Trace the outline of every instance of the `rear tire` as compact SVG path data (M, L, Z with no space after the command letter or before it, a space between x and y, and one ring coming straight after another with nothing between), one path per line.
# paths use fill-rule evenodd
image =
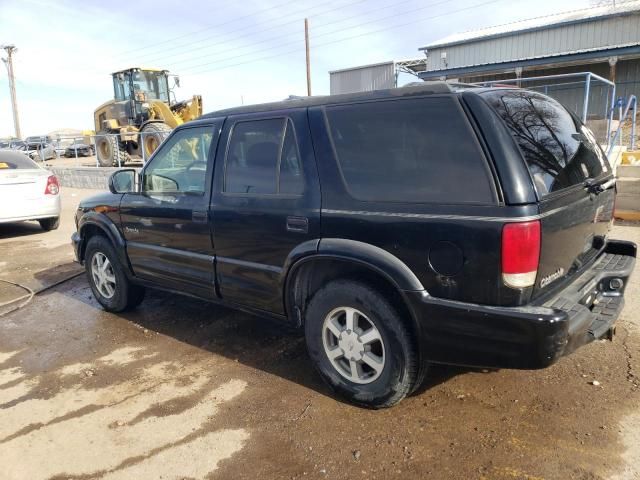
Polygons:
M154 122L146 125L142 128L139 142L142 146L145 160L148 160L149 158L169 134L173 130L166 123Z
M106 311L115 312L120 312L132 309L139 305L144 298L145 288L131 283L126 275L115 250L110 241L101 235L94 235L88 242L85 253L85 267L90 285L94 296Z
M39 223L41 227L44 231L49 231L58 229L60 221L59 217L53 217L51 218L41 219L40 218Z
M96 152L99 165L103 167L123 166L130 161L130 156L126 150L125 146L119 141L117 135L109 135L109 132L101 131L96 135Z
M337 393L349 401L358 405L376 409L390 407L398 403L413 390L419 376L418 353L409 330L396 310L384 296L368 286L353 281L339 280L330 283L315 294L307 308L305 322L305 335L308 352L323 380Z

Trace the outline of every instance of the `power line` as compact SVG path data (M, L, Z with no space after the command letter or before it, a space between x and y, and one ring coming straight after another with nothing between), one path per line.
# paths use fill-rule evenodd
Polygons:
M374 19L356 24L349 27L344 27L332 30L316 35L312 35L312 40L330 35L343 32L347 30L360 27L385 20L401 17L408 14L413 13L440 5L450 3L450 0L439 0L439 1L403 12ZM246 57L258 53L264 52L294 44L299 44L299 41L291 41L283 42L279 44L240 55L231 55L211 61L194 65L187 65L182 68L192 68L197 69L201 67L211 65L212 63L223 62L228 60ZM383 31L388 28L385 28L377 31ZM266 41L273 40L268 38Z
M176 56L163 56L164 61L173 65L178 65L186 63L185 67L194 69L229 60L247 57L258 53L265 52L294 44L298 44L298 40L293 41L289 41L239 55L235 54L230 55L220 58L215 57L216 54L203 57L214 59L203 63L193 64L193 60L188 60L175 62L171 62L171 58ZM382 20L399 17L411 13L451 2L448 0L440 0L440 1L419 7L411 10L373 19L366 22L362 22L345 28L340 28L312 36L314 39L351 29L378 22ZM320 28L339 23L363 16L359 14L347 18L335 20L324 24L319 27ZM371 11L376 11L381 10L389 6L394 7L406 3L411 0L403 0L403 1L373 10ZM291 36L287 34L261 40L262 43L276 39ZM226 50L225 53L240 51L251 46L244 46ZM90 72L96 74L103 74L93 69L86 69L85 72ZM367 0L357 0L351 4L361 3ZM329 9L332 11L336 9Z
M175 50L183 50L178 54L168 56L171 57L177 57L191 54L194 51L211 48L217 46L226 44L242 38L251 37L258 33L262 33L289 25L296 24L304 17L300 17L293 20L281 24L271 25L270 27L257 31L253 30L245 34L233 37L228 37L222 41L193 47L192 43L181 44L168 49L162 52L162 54L146 58L145 63L167 59L166 53ZM312 15L308 15L309 18L323 15L368 1L369 0L356 0ZM219 33L196 41L195 44L200 44L209 39L224 36L224 33ZM288 17L292 15L303 15L302 11L308 13L306 9L283 15L280 19ZM253 29L255 25L248 25L236 31L241 31ZM285 34L274 38L282 38L290 34ZM406 0L399 3L405 3L413 0ZM184 51L184 47L189 47L188 51ZM388 5L382 8L388 8ZM317 7L312 7L312 10Z
M241 55L233 55L199 64L186 67L193 70L184 72L184 73L197 75L226 69L251 63L256 60L249 60L230 64L211 69L202 69L222 62L249 56L285 47L293 44L300 45L299 41L296 40L254 51ZM491 0L489 1L439 14L420 18L407 22L390 26L367 32L345 37L331 41L318 44L314 44L314 48L330 45L348 40L362 37L428 20L433 19L476 8L502 0ZM316 35L312 35L312 40L337 33L341 33L373 23L399 17L445 3L451 3L447 0L441 0L441 1L403 12L352 25L348 27L333 30ZM272 55L259 57L260 61L279 57L291 53L298 52L300 47L298 45L296 48ZM322 24L323 27L349 19L343 19ZM105 73L92 69L83 71L101 75ZM239 47L239 48L227 50L227 52L237 51L247 47ZM391 6L395 6L407 2L403 1Z
M231 19L227 21L212 25L197 31L191 32L175 37L151 44L142 47L138 47L121 53L125 54L130 53L151 48L155 48L166 43L171 43L175 41L189 36L196 35L205 31L207 31L217 27L227 25L246 18L249 18L257 14L269 11L293 3L298 3L294 1L289 1L259 10L249 14Z
M225 44L242 38L254 36L256 32L250 32L250 33L231 38L224 41L194 48L190 48L188 52L184 52L178 55L173 55L157 57L155 59L147 60L147 62L161 59L165 61L169 59L190 54L195 51ZM357 14L349 17L339 19L324 23L313 29L317 29L344 22L356 18L362 17L362 14ZM412 2L414 0L405 0L392 4L388 4L378 8L368 11L367 14L390 8L393 8L406 3ZM347 6L351 6L368 0L357 0L357 1L313 15L317 16L339 10ZM288 25L293 24L298 24L301 19L296 20L262 30L261 33ZM260 42L268 42L279 39L290 37L290 33L285 34L261 40ZM447 1L442 1L419 8L422 9L445 3L450 3ZM173 62L173 65L179 65L187 62L187 68L190 68L189 60ZM239 50L252 47L252 45L247 45L242 47L238 47L232 50ZM297 43L297 40L279 44L280 46ZM339 29L324 34L316 35L315 37L333 33L341 30ZM204 57L214 57L218 52ZM374 18L373 22L380 20ZM372 22L368 22L361 25L365 25ZM233 55L227 58L233 58ZM409 13L412 11L401 14Z
M359 38L389 30L413 24L424 21L442 17L499 2L504 0L489 0L481 3L440 14L417 19L411 21L372 31L350 36L328 42L318 44L314 45L314 49L352 39ZM250 60L220 67L212 69L197 71L187 72L188 74L195 75L223 70L254 62ZM279 57L299 51L300 47L266 57L261 57L260 61ZM212 62L207 65L211 65L216 62Z

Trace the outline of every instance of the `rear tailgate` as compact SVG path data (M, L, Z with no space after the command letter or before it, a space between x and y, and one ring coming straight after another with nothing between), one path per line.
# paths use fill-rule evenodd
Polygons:
M604 248L612 220L615 195L614 186L600 193L591 193L585 188L575 189L565 195L541 201L541 249L538 273L533 293L534 298L545 292L559 288L572 279L593 262Z
M592 133L585 127L575 115L569 112L558 102L548 97L534 92L517 89L495 89L481 94L501 117L518 145L529 171L539 202L541 229L541 244L539 268L532 294L533 298L556 289L573 279L590 264L604 248L613 216L615 189L611 167Z

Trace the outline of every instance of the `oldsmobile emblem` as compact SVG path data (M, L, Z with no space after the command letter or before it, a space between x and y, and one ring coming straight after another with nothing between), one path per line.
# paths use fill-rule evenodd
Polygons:
M550 284L554 281L560 278L564 275L564 269L562 268L558 268L555 272L546 276L541 279L540 284L540 288L544 288Z

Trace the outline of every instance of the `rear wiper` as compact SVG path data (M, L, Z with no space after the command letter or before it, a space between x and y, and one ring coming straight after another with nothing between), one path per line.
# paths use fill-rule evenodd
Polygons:
M596 183L595 179L591 178L587 178L584 182L584 187L591 193L598 194L603 192L615 185L616 181L615 176L607 181L600 183Z

